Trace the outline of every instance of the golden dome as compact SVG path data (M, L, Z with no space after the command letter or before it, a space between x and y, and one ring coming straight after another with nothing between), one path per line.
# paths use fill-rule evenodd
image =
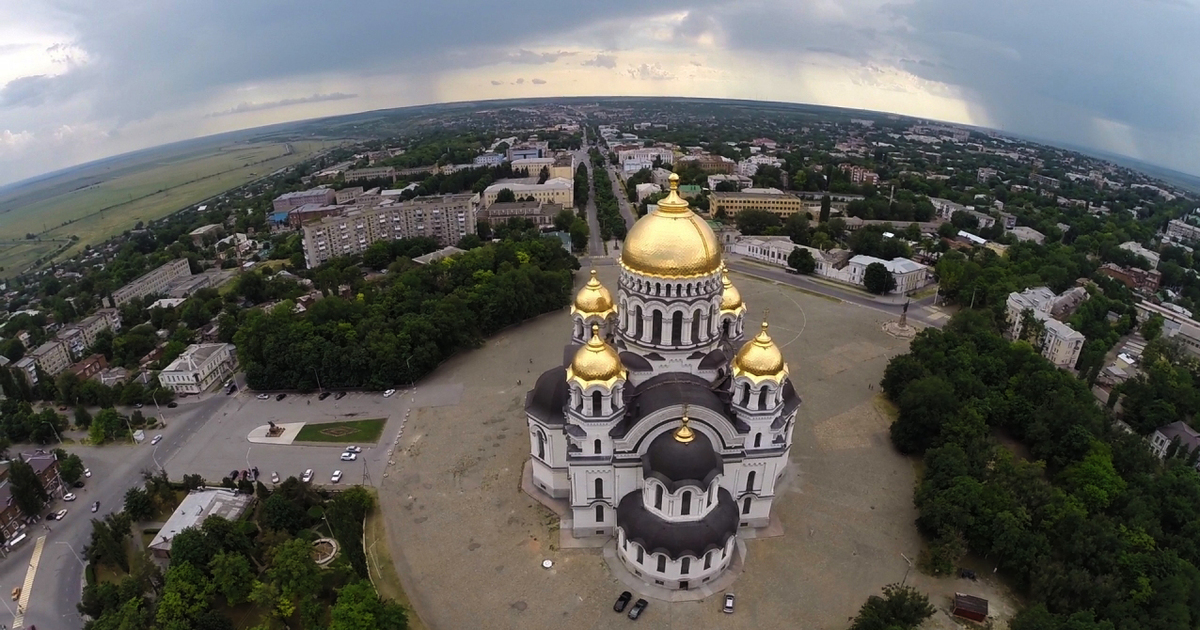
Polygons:
M781 352L768 334L768 324L763 322L761 332L751 340L745 343L736 356L733 363L734 376L746 376L756 382L767 380L781 381L788 373L788 369Z
M621 264L630 271L656 277L679 278L708 275L721 267L721 247L714 233L704 220L691 211L686 200L678 195L678 174L670 174L670 194L658 203L658 208L637 221L626 237L621 257Z
M722 278L723 288L720 308L722 312L736 312L744 309L742 298L739 291L732 283L724 266L722 266Z
M585 386L597 383L603 383L610 386L618 379L625 379L626 372L615 349L600 338L599 325L593 325L591 339L577 351L567 371L567 380L574 380Z
M611 293L598 281L596 269L592 269L590 279L576 295L572 309L572 313L580 313L586 315L599 315L603 316L615 311Z

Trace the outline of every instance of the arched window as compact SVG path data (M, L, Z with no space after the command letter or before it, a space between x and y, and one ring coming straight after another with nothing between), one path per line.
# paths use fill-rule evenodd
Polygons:
M639 544L636 548L637 553L636 554L636 561L640 566L644 561L644 552L642 547Z
M594 391L591 396L592 400L592 416L598 416L602 415L602 395L600 391Z
M655 295L661 295L661 289L662 291L661 283L655 283Z
M680 514L684 516L690 515L692 495L691 491L684 491L682 494L682 502Z
M604 505L595 505L595 515L597 523L604 523Z
M764 409L767 407L768 393L768 386L764 385L760 391L758 405L758 409Z
M694 312L691 327L691 339L692 343L700 343L701 317L701 312L698 310Z
M657 571L661 573L665 572L666 566L666 555L658 555L657 567Z
M663 487L656 485L655 490L655 509L662 510L663 496Z
M743 504L742 514L744 515L749 513L751 508L751 504L752 498L750 497L746 497Z
M640 341L642 338L644 331L644 318L642 308L639 304L636 308L635 329L635 333L634 338Z
M710 551L705 554L704 569L706 570L710 568L711 566L712 552Z
M754 441L754 448L758 448L761 447L762 435L761 433L756 433ZM597 439L597 445L599 442Z
M730 332L731 320L726 319L722 323L722 335L725 339L730 337Z
M747 478L745 491L750 492L754 491L754 483L756 475L755 471L751 470L747 475Z
M652 313L652 326L651 343L658 344L662 342L662 329L663 321L662 312L656 309Z
M595 492L595 498L604 498L603 487L603 478L597 478L594 480Z
M750 397L750 384L746 382L743 386L743 390L741 404L744 406L748 406Z
M681 575L687 575L690 570L690 558L685 557L681 559Z
M538 457L541 459L545 459L546 456L545 451L545 447L546 439L544 434L540 431L537 432L538 452Z
M672 344L677 346L682 343L683 315L681 311L676 311L672 316L672 327L671 336Z
M594 454L601 454L602 448L601 439L594 439Z

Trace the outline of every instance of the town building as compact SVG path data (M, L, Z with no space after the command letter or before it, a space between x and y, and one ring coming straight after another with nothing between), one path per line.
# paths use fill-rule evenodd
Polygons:
M689 155L678 158L677 161L681 166L686 165L694 166L707 173L716 174L733 174L738 171L738 164L729 158L720 155L702 154L697 155Z
M273 200L273 208L275 212L286 212L307 204L330 205L336 203L336 191L328 188L317 188L309 190L290 192L279 196Z
M1200 433L1183 421L1177 421L1157 428L1148 438L1151 452L1160 459L1165 459L1172 443L1178 440L1178 449L1176 455L1184 451L1188 453L1195 451L1200 445ZM1196 467L1200 470L1200 461L1198 461Z
M484 153L473 158L472 164L476 166L487 167L491 167L498 166L506 160L506 156L501 154L491 153Z
M646 168L653 168L656 160L667 166L674 163L674 152L670 149L659 147L641 147L630 149L623 149L617 152L619 163L622 167L623 172L630 173Z
M1142 257L1148 261L1151 265L1151 269L1157 269L1160 261L1160 254L1156 251L1144 247L1135 241L1127 241L1119 245L1120 248Z
M816 263L813 273L822 276L831 277L849 261L849 252L845 250L833 250L826 252L819 249L793 243L788 236L755 236L735 238L727 249L731 253L782 267L788 268L788 258L795 249L807 249Z
M1196 241L1200 241L1200 226L1195 225L1178 219L1174 219L1169 221L1167 226L1166 235L1173 240L1183 242Z
M151 541L148 548L155 557L162 559L169 559L172 542L177 535L185 530L201 526L208 517L217 516L233 522L240 519L254 501L254 495L242 494L233 489L204 487L193 491L184 497L179 505Z
M1031 241L1040 245L1044 243L1045 235L1035 229L1025 226L1019 226L1011 229L1010 232L1018 241Z
M6 549L12 549L26 539L29 526L26 515L21 512L12 495L12 489L6 469L0 475L0 528ZM29 464L37 475L47 493L56 498L61 498L65 490L59 471L57 458L54 454L41 450L32 453L22 454L18 456Z
M71 366L68 371L76 376L81 380L85 380L91 378L106 369L108 365L104 355L100 354L93 354Z
M1183 349L1191 355L1200 357L1200 323L1195 320L1190 312L1174 304L1157 304L1147 301L1142 301L1135 305L1139 324L1147 321L1151 316L1160 315L1164 321L1161 337L1177 341Z
M1031 174L1029 177L1030 183L1038 187L1055 189L1059 188L1060 183L1058 179L1056 178L1045 176L1038 174Z
M543 503L567 502L570 515L562 524L576 538L612 538L615 553L609 567L652 585L676 591L718 586L741 550L738 532L767 527L788 460L799 399L782 354L764 323L759 331L744 332L746 306L724 270L720 244L710 228L677 193L677 177L671 180L671 193L632 227L621 251L619 288L616 297L593 276L576 296L571 310L572 328L563 363L542 373L525 400L530 450L528 493Z
M986 184L992 179L998 177L998 173L996 169L983 167L977 169L977 179L979 183Z
M550 152L548 142L542 142L532 141L527 143L513 144L507 151L507 159L511 162L522 159L539 158L548 157Z
M394 182L396 178L396 168L390 167L380 167L346 170L343 175L345 183L349 183L362 180L371 180L386 179Z
M433 252L412 259L415 264L426 265L458 254L465 253L465 250L452 246L447 246Z
M718 191L718 185L722 183L731 183L739 190L750 188L753 183L751 178L743 175L735 174L711 174L706 177L706 182L709 190Z
M1043 324L1044 331L1039 339L1035 340L1034 346L1040 348L1040 353L1059 368L1072 369L1078 361L1079 355L1086 340L1085 336L1056 318L1071 310L1072 306L1067 303L1076 303L1083 300L1076 294L1059 296L1045 286L1028 289L1020 293L1014 292L1009 295L1006 302L1006 311L1010 337L1014 339L1020 338L1023 328L1024 315L1028 310L1035 319Z
M494 227L502 224L511 218L527 219L531 221L540 229L546 230L553 227L555 218L564 208L558 204L533 201L520 201L516 202L502 202L494 203L486 209L478 211L477 215L478 221L485 221Z
M62 340L55 338L44 343L29 353L27 357L32 359L41 370L50 377L56 376L68 368L72 362L69 347Z
M552 178L541 184L530 184L515 182L501 182L490 185L483 191L481 207L488 208L494 203L502 190L510 190L518 201L530 197L539 202L558 204L568 208L574 208L574 180L569 178Z
M756 175L760 166L770 166L778 168L783 168L784 162L776 157L759 154L760 155L753 155L748 158L737 163L737 174L749 177Z
M150 295L166 294L169 286L178 278L192 275L188 260L181 258L167 263L141 276L113 292L111 298L112 306L116 307L135 299Z
M202 246L206 236L211 238L215 241L220 235L223 229L220 224L210 224L196 228L189 233L193 243L197 247Z
M651 196L662 192L662 188L657 183L643 183L635 185L635 192L637 200L640 201L646 199Z
M199 394L232 373L235 365L232 344L217 343L215 344L193 344L187 347L183 353L159 373L159 380L163 387L170 389L178 394Z
M928 267L906 258L895 258L891 260L886 260L864 255L855 255L849 259L848 263L842 273L830 277L862 286L867 267L875 263L883 265L892 276L895 282L894 293L904 294L924 287L931 283L931 275Z
M857 185L877 185L880 177L872 170L856 165L846 164L841 164L838 168L849 175L851 183Z
M1157 291L1161 284L1162 273L1156 269L1148 271L1134 267L1122 267L1112 263L1105 263L1098 271L1102 274L1120 281L1129 288L1146 293L1153 293Z
M718 192L714 191L709 193L710 207L714 214L722 210L725 216L732 218L744 210L764 210L769 211L785 219L799 212L813 216L802 199L795 195L772 188L750 188L736 192Z
M476 211L475 196L469 193L451 195L420 197L396 204L360 209L307 224L303 227L305 258L310 269L334 257L360 254L373 242L425 236L437 239L443 246L457 243L464 235L476 233Z
M345 205L329 205L307 204L287 212L287 222L290 227L299 228L307 223L331 216L337 216L347 211L352 207Z
M1003 211L1004 204L998 200L993 203L1000 210L999 215L1005 230L1013 230L1016 226L1017 216Z

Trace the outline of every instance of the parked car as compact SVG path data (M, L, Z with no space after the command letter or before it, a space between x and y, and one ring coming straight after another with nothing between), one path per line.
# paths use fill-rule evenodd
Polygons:
M735 596L733 593L725 593L724 600L722 610L724 613L731 614L734 612L734 608Z
M647 600L640 598L634 603L627 616L632 620L638 619L648 605Z
M157 445L162 440L163 436L160 434L154 437L151 441L151 445Z
M90 468L85 468L84 472L84 476L88 478L90 478L92 475ZM76 486L79 487L83 487L81 486Z
M62 497L64 501L68 502L75 501L77 497L74 493L69 492L65 494Z
M351 453L362 453L362 448L358 446L347 446L345 449L346 452Z
M339 470L335 470L331 477L331 482L336 483L340 482L343 473Z
M22 591L21 587L16 587L12 589L11 599L14 601L18 600Z
M339 400L345 397L346 396L346 392L342 391L337 393L334 395L335 400Z
M286 398L287 394L283 393L279 393L275 398L276 401L280 401Z
M174 401L172 401L165 405L169 408L177 408L179 404Z
M91 511L94 513L98 511L100 505L100 501L95 501L91 507Z
M268 400L269 396L265 393L261 393L257 395L256 394L256 398L260 400Z
M350 452L343 452L340 457L341 461L355 461L357 457L357 454Z
M77 480L73 485L72 483L72 487L78 489L83 488L85 487L85 483L81 480Z
M139 409L143 408L143 403L139 403L141 402L135 404L135 408Z
M56 520L61 520L65 517L68 512L66 508L60 510L54 514Z
M396 393L396 389L388 389L383 392L384 397L390 397Z
M331 394L331 392L322 392L318 397L319 400L322 401L329 397Z
M313 469L306 469L301 477L301 481L306 483L311 481L314 473Z
M49 521L53 521L57 518L55 513L50 513L46 515L45 520Z
M280 478L277 472L272 472L272 474L271 479L272 483L279 483L280 479Z
M619 613L624 611L632 598L632 594L628 591L623 591L614 604L613 610Z

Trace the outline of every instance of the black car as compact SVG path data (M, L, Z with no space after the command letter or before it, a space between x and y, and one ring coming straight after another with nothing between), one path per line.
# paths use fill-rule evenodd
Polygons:
M235 481L239 478L239 474L240 474L239 470L233 470L229 476L229 478Z
M282 400L286 397L286 393L279 393L275 398L278 402Z
M335 400L339 400L346 396L346 392L342 391L343 392L339 392L334 396Z
M614 604L613 610L619 613L624 611L624 610L629 603L633 595L628 591L623 591Z
M50 513L45 516L45 520L50 521L56 520L58 514L54 513Z
M177 408L178 406L177 402L172 401L167 404L168 409L169 408Z
M72 484L73 487L79 489L77 488L82 488L86 485L85 484L82 480L78 480Z
M648 605L648 602L644 599L639 598L634 604L628 613L628 617L633 620L637 620Z
M329 397L331 394L331 392L324 392L319 395L318 399L322 401Z

